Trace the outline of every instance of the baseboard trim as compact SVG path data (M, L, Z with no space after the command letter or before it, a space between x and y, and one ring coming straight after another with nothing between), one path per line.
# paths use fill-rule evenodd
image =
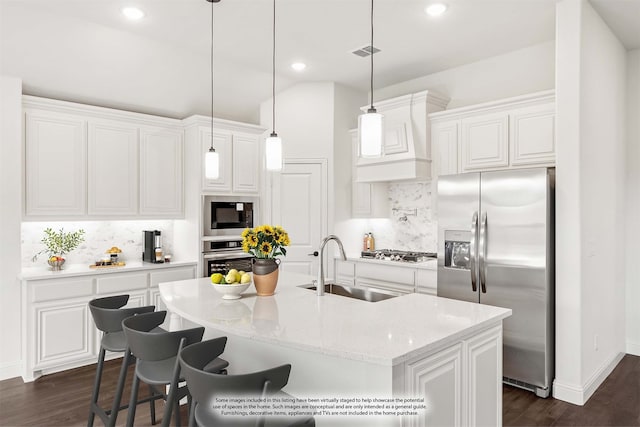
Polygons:
M0 368L0 380L4 380L12 378L19 377L22 375L22 367L20 362L16 362L12 363L3 364Z
M616 353L610 360L606 362L598 369L592 375L583 386L577 386L563 383L554 379L553 388L553 397L573 404L583 406L598 388L611 373L622 359L626 353Z
M640 356L640 343L627 340L626 345L626 353L637 356Z

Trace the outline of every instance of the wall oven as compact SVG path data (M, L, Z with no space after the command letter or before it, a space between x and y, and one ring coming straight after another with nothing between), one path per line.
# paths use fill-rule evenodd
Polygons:
M241 232L246 228L252 228L254 219L254 203L250 200L231 200L225 196L225 198L214 196L204 196L203 205L203 236L240 236Z
M203 269L203 277L208 277L215 273L220 273L225 274L231 269L242 270L248 272L252 270L251 260L253 256L241 250L241 237L233 238L229 237L224 239L206 240L203 241L202 261Z

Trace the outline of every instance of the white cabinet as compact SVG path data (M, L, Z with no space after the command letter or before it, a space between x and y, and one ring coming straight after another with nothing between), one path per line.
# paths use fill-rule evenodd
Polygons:
M432 140L435 154L434 179L438 176L473 171L508 169L536 166L555 166L555 100L554 91L546 91L503 100L434 113L430 115Z
M400 266L394 266L386 264L377 264L360 262L356 264L356 286L377 289L389 292L393 294L400 295L415 292L415 268L407 268Z
M74 115L34 110L25 110L25 189L26 196L25 211L26 215L39 216L67 216L82 215L86 213L86 121Z
M64 220L164 218L184 218L183 185L183 132L180 121L159 117L28 96L23 96L25 127L25 220Z
M45 373L49 373L84 365L95 363L100 345L101 333L95 328L88 306L89 301L98 297L123 294L131 295L127 307L150 305L156 305L158 310L165 308L159 299L158 284L162 282L195 278L197 264L193 263L170 267L149 268L125 272L94 273L76 277L44 278L23 279L22 296L22 323L24 366L23 380L30 381Z
M260 160L260 141L266 129L255 125L214 118L213 129L213 145L219 156L219 179L207 179L205 175L205 155L211 147L211 117L193 116L183 120L183 125L186 131L187 148L192 165L200 170L202 191L208 194L219 195L259 195L259 179L262 169L262 164Z
M343 261L337 258L335 261L335 280L337 284L339 284L353 287L355 284L355 263L351 261Z
M466 343L467 363L466 369L469 379L467 387L468 393L467 399L468 405L468 424L474 426L497 426L502 425L502 357L503 348L501 327L495 327L471 339Z
M352 217L357 218L388 218L390 213L388 198L388 184L380 182L359 182L356 180L357 172L357 163L359 156L359 147L357 133L357 128L350 131L351 135L352 145Z
M508 136L508 113L499 112L501 113L486 114L465 118L461 120L461 136L462 172L492 168L500 168L508 166L509 160L508 149L509 151Z
M117 215L136 215L138 206L138 129L134 126L116 122L101 122L89 121L88 126L88 214L102 216Z
M460 172L460 168L459 161L460 157L458 153L459 151L459 122L455 121L438 122L432 124L432 140L434 155L434 173L433 178L440 175L456 174Z
M233 191L236 193L258 193L258 179L260 170L259 155L259 137L255 135L235 133L232 138L233 181Z
M406 364L407 396L423 396L428 409L423 417L407 417L410 426L462 426L464 413L463 406L464 395L463 390L463 344L459 343L432 355Z
M512 165L534 165L548 163L555 163L555 104L551 103L521 108L511 111L511 117L510 136L511 146L510 161Z
M488 329L434 353L408 361L405 365L405 391L408 396L423 396L428 409L424 417L410 417L406 420L409 426L430 426L435 425L458 426L502 426L502 326L498 325Z
M437 269L418 268L416 271L416 292L421 293L432 295L437 295Z
M177 218L184 215L183 200L183 133L176 129L156 127L152 128L146 127L140 130L140 214L149 217Z

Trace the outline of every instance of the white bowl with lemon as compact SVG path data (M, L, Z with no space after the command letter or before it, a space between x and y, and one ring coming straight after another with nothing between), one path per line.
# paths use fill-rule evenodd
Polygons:
M223 295L222 298L226 300L232 300L241 298L240 294L246 290L251 284L251 274L243 271L239 271L235 269L231 269L226 275L219 273L215 273L211 275L211 281L214 289Z

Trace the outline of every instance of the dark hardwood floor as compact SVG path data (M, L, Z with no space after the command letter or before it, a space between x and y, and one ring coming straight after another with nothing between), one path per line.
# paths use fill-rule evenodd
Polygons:
M509 386L503 386L503 425L511 426L640 426L640 357L626 355L613 372L583 407L552 399L537 399L532 393ZM26 385L19 377L0 382L0 426L86 426L90 398L95 370L94 365L45 376ZM106 363L105 374L100 402L107 406L111 400L120 365L119 360ZM148 404L138 406L136 413L136 426L151 426ZM156 408L157 422L161 421L164 404L158 401ZM118 425L125 425L127 410L118 414ZM181 412L183 425L187 424L186 408L184 404ZM95 426L102 426L101 420L96 419ZM124 398L128 400L129 383ZM130 368L129 382L134 369ZM140 390L146 394L146 386Z

